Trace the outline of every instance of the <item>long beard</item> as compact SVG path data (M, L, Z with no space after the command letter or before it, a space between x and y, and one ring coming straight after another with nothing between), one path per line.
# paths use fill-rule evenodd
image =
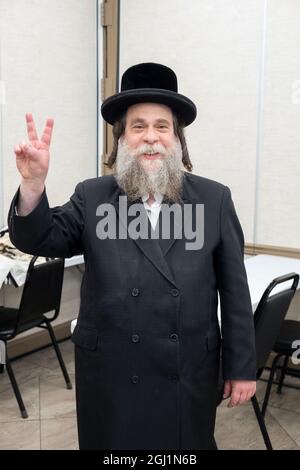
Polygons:
M131 149L127 144L120 139L118 143L118 149L115 167L114 168L114 175L119 185L126 194L128 199L132 201L140 198L147 193L154 195L155 191L163 194L167 202L174 203L181 201L183 181L182 149L179 142L175 144L172 148L167 149L160 144L147 145L143 145L136 149ZM161 154L163 158L152 160L140 160L139 156L145 153L156 153L157 151Z

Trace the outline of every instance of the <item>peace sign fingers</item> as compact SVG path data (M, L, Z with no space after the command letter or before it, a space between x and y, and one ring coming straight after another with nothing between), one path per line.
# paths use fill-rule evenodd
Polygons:
M27 131L28 137L30 142L35 142L39 141L35 125L32 114L28 113L26 116ZM48 148L50 146L52 133L54 124L54 120L50 118L48 118L43 133L41 140Z
M41 140L44 143L49 147L51 142L51 138L54 124L54 120L50 118L48 118L46 124Z
M30 113L26 114L27 131L28 137L30 141L34 141L38 140L38 136L36 130L35 125L32 114Z

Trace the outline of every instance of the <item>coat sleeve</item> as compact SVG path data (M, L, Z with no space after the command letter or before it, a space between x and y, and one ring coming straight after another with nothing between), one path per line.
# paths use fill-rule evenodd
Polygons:
M19 196L19 188L12 201L8 216L8 223L10 238L12 242L17 248L26 253L48 257L69 257L83 253L82 238L82 234L84 227L84 195L83 184L79 183L76 187L74 193L66 204L59 206L50 209L45 189L38 204L33 211L26 216L18 216L15 209L17 205Z
M224 380L256 380L256 363L254 322L251 301L244 261L244 235L234 207L229 187L225 187L223 195L220 213L220 241L215 254L215 265L221 308L222 352L223 376Z

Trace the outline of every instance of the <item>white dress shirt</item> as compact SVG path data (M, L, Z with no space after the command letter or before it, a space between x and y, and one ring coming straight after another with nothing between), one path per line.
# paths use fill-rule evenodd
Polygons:
M161 207L161 205L163 198L163 194L157 192L152 196L156 199L155 200L150 206L147 202L149 198L149 194L145 194L142 198L143 203L153 229L154 231L157 224L157 220L158 220Z

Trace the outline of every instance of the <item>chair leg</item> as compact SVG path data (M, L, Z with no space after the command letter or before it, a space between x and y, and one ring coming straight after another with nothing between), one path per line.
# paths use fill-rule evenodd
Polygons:
M47 321L46 325L53 345L60 365L64 378L66 383L67 389L72 389L72 384L65 365L60 349L58 344L52 327L49 321L48 323Z
M286 356L281 371L279 383L277 389L277 393L281 393L282 392L282 388L285 376L288 363L289 359L289 356Z
M28 418L28 415L24 404L21 395L20 391L15 378L8 356L6 358L6 368L11 382L16 399L22 416L22 418Z
M275 370L276 372L277 363L281 355L277 355L274 359L272 363L272 365L267 386L263 403L261 413L264 418L265 416L265 415L269 399L272 386L274 380Z
M251 399L252 404L255 412L258 423L263 437L267 450L273 450L272 446L267 429L265 423L264 418L260 410L259 405L257 401L256 395L254 395Z

